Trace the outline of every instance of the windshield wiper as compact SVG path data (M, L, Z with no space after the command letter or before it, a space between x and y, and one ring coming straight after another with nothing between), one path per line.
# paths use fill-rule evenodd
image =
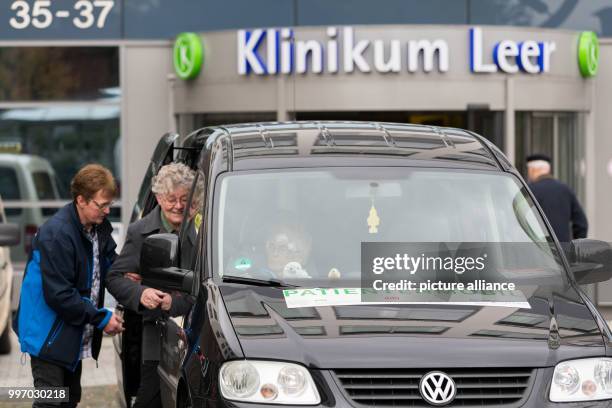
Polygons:
M276 279L261 279L249 277L245 277L229 275L225 275L221 278L223 282L236 283L242 283L257 286L283 287L299 287L296 285L288 284L280 280Z

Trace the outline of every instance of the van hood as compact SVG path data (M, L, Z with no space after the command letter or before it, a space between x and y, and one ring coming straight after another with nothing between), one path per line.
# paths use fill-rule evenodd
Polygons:
M530 292L524 291L530 308L457 305L399 305L395 304L328 306L288 308L281 288L252 286L242 284L224 283L219 286L229 316L246 358L296 361L307 366L325 369L366 367L373 368L400 368L409 366L415 368L474 367L549 367L567 359L606 355L606 350L602 334L593 316L575 289L570 286L538 287Z

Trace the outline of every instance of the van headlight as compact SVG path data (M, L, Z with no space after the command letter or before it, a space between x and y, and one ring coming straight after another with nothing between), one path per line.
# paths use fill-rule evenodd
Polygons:
M220 369L219 378L221 393L225 399L257 403L301 405L315 405L320 403L320 397L309 371L304 367L296 364L279 362L250 360L237 360L224 363Z
M589 358L583 359L566 361L558 364L555 368L549 397L552 402L568 402L612 399L612 358Z

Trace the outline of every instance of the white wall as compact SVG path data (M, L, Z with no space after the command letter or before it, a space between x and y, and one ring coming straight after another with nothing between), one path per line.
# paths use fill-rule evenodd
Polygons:
M171 46L169 42L152 43L148 42L129 42L121 45L121 72L122 100L121 126L122 142L122 200L123 204L122 221L127 225L146 168L158 140L165 133L171 130L174 125L171 121L168 75L173 72Z
M599 70L594 84L593 95L593 123L595 151L594 156L594 163L588 163L593 166L594 180L593 194L594 216L590 219L591 227L590 237L612 242L612 177L608 172L608 164L612 162L612 39L600 39L600 57ZM612 306L612 281L599 284L598 291L598 304Z

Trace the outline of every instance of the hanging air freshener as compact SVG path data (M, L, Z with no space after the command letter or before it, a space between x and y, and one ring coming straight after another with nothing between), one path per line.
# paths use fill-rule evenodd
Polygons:
M374 182L370 183L371 191L370 189L371 206L367 220L368 225L370 234L378 234L378 227L380 224L380 219L374 204L375 191L378 186L378 183Z

